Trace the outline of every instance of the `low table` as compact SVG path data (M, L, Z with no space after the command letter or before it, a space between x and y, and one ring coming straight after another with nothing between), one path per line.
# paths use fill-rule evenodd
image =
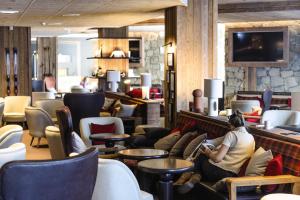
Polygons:
M169 153L167 151L155 149L125 149L127 150L122 150L117 153L124 159L129 159L141 161L142 160L159 158L163 158L167 157Z
M102 133L100 134L91 134L89 138L93 141L98 141L105 142L105 147L110 148L114 147L115 146L115 142L128 140L130 137L131 136L127 134L123 134L107 133Z
M149 173L155 174L159 174L160 176L159 187L160 187L159 192L159 200L173 200L173 182L174 174L179 174L193 169L194 165L192 162L185 160L169 158L165 158L163 159L155 159L145 160L138 163L138 168L142 171Z

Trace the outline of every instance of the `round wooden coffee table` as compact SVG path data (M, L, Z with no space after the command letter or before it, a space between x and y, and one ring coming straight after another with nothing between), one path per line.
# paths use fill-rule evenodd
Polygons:
M131 136L127 134L123 134L107 133L103 133L99 134L93 134L89 136L90 139L94 141L100 141L105 143L105 147L110 148L114 147L115 146L115 142L128 140L130 137Z
M159 158L163 158L168 157L168 152L164 150L152 149L125 149L127 150L122 150L117 153L124 159L129 159L141 161L142 160Z
M145 172L155 174L159 174L160 176L159 187L160 187L159 192L159 199L162 200L173 200L173 182L174 174L179 174L193 169L194 165L193 162L192 162L185 160L169 158L166 158L162 159L153 159L141 161L138 164L138 169Z

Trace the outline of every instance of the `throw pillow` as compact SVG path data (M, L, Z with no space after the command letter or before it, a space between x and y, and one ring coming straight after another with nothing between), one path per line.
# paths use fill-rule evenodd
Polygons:
M186 159L189 157L199 144L201 142L207 138L207 134L205 133L206 134L202 134L193 139L186 147L184 150L183 154L183 158Z
M282 175L283 173L283 163L282 156L280 155L276 155L268 164L266 170L264 174L266 176L271 176ZM275 191L277 189L278 185L266 185L261 187L263 191L267 193L271 193Z
M260 148L256 150L254 154L252 156L246 169L245 175L248 176L260 176L264 175L267 166L269 161L273 159L273 156L271 150L265 151L261 146Z
M105 97L105 99L103 107L104 110L109 111L111 107L112 105L113 107L113 105L116 100L114 99L109 98Z
M154 145L155 149L159 149L169 151L179 139L180 139L181 135L180 131L178 131L173 133L172 133L167 136L164 137L158 140Z
M189 132L183 135L175 144L172 148L169 154L171 156L182 156L184 151L186 147L189 143L190 142L196 137L198 136L198 132L196 131L192 132Z
M164 137L170 133L170 129L168 128L155 127L151 128L145 128L143 129L145 133L145 136L149 139L159 139L163 137Z
M137 106L137 104L129 105L124 104L120 104L120 110L121 111L117 112L116 116L119 117L129 117L133 116L135 109Z
M84 153L82 152L86 151L87 147L84 143L80 137L77 133L73 131L71 135L71 142L73 150L76 153Z
M116 127L114 123L108 124L97 124L91 123L90 126L90 130L91 134L95 134L108 133L115 133ZM95 145L104 144L104 142L96 141L92 141L92 144Z

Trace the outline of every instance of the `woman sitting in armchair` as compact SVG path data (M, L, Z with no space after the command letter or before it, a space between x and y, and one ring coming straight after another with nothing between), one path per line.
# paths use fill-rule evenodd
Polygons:
M227 177L236 177L239 172L241 167L246 160L249 159L254 152L255 147L255 143L254 139L252 135L248 133L244 125L244 120L241 112L237 111L229 117L229 122L232 127L232 131L228 132L225 136L212 140L208 140L207 143L212 144L217 147L213 150L204 145L198 150L199 157L198 155L194 161L195 165L195 172L184 173L174 184L178 186L178 192L183 194L189 192L193 188L195 183L197 183L202 179L206 181L215 182Z

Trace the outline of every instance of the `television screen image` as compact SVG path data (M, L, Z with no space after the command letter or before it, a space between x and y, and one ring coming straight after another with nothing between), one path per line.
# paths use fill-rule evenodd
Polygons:
M281 31L277 32L233 32L233 38L232 42L233 46L233 57L232 55L233 62L280 62L284 61L284 55L283 51L284 45L283 43L284 33Z

